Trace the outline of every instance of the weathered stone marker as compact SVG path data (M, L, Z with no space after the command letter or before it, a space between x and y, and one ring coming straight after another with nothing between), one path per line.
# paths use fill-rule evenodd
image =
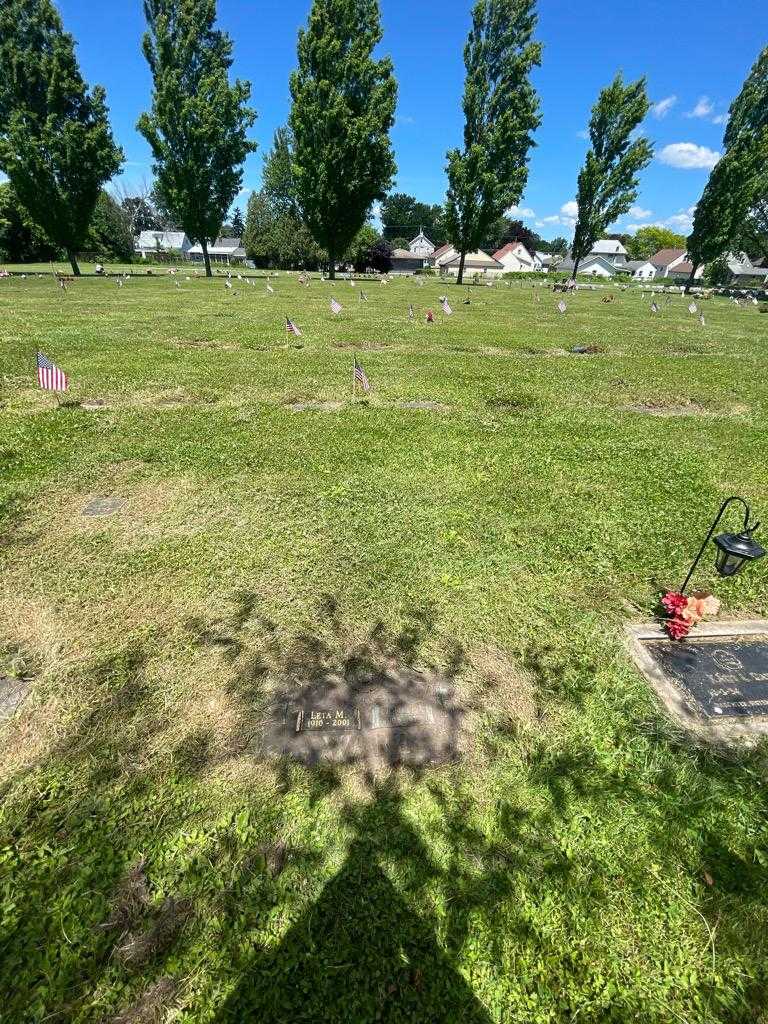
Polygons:
M668 708L686 727L724 739L768 734L768 620L701 624L682 642L669 640L658 625L629 627L630 647L635 660Z
M32 680L0 676L0 722L8 720L16 714L26 699L31 689Z
M102 498L94 498L83 508L82 515L89 517L98 517L113 514L122 510L126 503L125 499L113 497L104 497Z

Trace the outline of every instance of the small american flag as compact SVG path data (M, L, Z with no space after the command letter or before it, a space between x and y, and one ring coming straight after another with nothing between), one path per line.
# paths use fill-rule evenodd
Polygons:
M274 294L274 289L269 282L267 282L266 289L268 294Z
M44 354L38 351L36 355L37 371L37 378L39 386L43 389L57 392L67 390L69 381L67 375L50 361Z
M698 312L698 308L695 302L691 302L688 307L688 311L693 315L694 315Z
M232 289L232 284L231 282L228 278L225 282L225 287L228 289Z
M561 299L558 304L558 309L561 314L564 314L567 310L567 305L564 300Z
M361 290L360 293L360 301L362 302L364 301L368 301L368 298L365 292Z
M296 336L301 336L301 332L297 325L293 322L290 318L286 317L286 328L288 332Z
M330 301L330 307L333 314L339 315L342 311L342 307L340 303L332 297Z
M650 309L652 313L656 314L659 312L659 308L658 304L654 301L651 305Z
M363 368L357 361L355 357L354 366L354 382L362 387L363 391L367 392L370 391L370 384Z
M443 312L447 315L451 315L453 311L446 297L443 300L441 305L442 305Z

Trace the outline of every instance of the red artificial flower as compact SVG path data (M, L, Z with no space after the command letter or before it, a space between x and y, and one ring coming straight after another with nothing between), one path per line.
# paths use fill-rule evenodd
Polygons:
M661 598L661 603L668 613L673 617L678 615L685 610L688 604L688 598L680 592L668 592Z
M691 628L691 623L683 618L677 617L672 617L665 622L666 629L672 640L682 640L687 636Z

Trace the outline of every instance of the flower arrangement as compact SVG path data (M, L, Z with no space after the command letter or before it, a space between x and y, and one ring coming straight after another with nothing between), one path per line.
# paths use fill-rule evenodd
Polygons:
M665 623L665 627L668 634L673 640L682 640L687 636L693 626L707 616L716 616L720 609L720 601L711 594L703 592L698 592L688 596L678 592L669 591L665 593L661 599L661 603L667 616Z

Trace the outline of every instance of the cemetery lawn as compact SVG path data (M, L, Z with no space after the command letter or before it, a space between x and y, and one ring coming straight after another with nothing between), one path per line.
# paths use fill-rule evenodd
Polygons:
M726 750L697 748L670 723L624 651L624 625L651 618L661 588L678 586L721 500L742 493L768 521L768 315L718 299L704 302L705 327L678 296L654 318L639 293L579 293L560 316L552 293L524 288L365 283L368 303L344 281L303 287L283 273L273 286L184 279L183 274L127 282L83 277L62 294L49 277L0 280L0 674L33 682L26 704L0 731L0 1018L12 1022L478 1022L671 1022L768 1022L768 760L766 748ZM277 687L380 668L435 673L452 681L467 709L460 761L421 772L404 767L385 773L329 763L315 768L264 756L259 737ZM721 597L725 617L768 615L767 560L733 581L715 581L708 559L696 581ZM71 375L64 405L34 385L37 347ZM349 390L354 351L371 381L371 394L353 404ZM97 519L80 514L91 498L123 498L122 511ZM437 298L447 287L454 314L445 317ZM301 338L285 334L286 314L301 327ZM570 354L573 345L598 346L596 354ZM339 318L329 312L331 294L345 306Z

